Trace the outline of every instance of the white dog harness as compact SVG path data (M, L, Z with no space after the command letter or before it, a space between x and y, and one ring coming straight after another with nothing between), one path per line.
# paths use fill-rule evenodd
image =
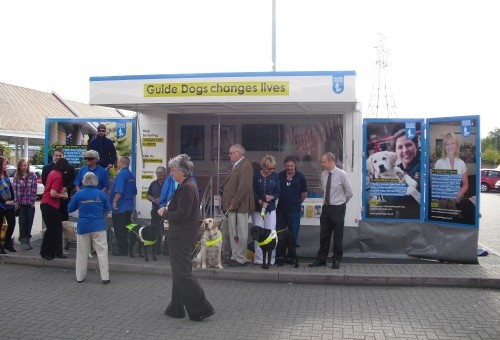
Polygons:
M144 228L145 227L141 227L139 230L139 234L138 232L139 239L143 242L144 246L150 246L155 244L157 240L156 239L153 241L144 240L144 238L142 236L142 231Z
M262 242L258 242L259 247L269 244L272 240L277 238L277 234L276 230L271 230L271 232L269 236L263 241Z

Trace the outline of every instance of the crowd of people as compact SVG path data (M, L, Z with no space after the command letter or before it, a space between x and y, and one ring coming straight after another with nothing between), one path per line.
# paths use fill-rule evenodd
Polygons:
M42 180L45 187L40 204L43 222L46 226L39 254L46 260L66 257L62 237L63 221L68 220L68 212L78 211L76 265L76 282L83 282L86 276L89 251L97 254L102 282L106 284L110 283L108 264L108 241L106 218L110 212L116 243L112 256L132 256L128 241L137 192L135 176L129 169L130 159L124 156L116 158L118 171L111 188L108 170L115 160L108 154L103 164L100 152L90 149L85 152L85 165L77 172L64 157L63 149L54 149L52 162L43 168ZM229 147L231 169L221 188L221 206L225 216L221 228L224 234L223 251L226 264L233 267L247 266L248 220L250 215L253 225L271 230L286 231L285 247L276 248L272 255L272 264L282 265L297 258L296 250L300 228L301 206L307 195L307 183L304 175L297 170L295 157L285 157L283 171L276 173L276 158L266 154L261 160L256 171L246 156L245 148L238 143ZM193 175L194 166L188 155L182 154L171 159L168 164L170 173L162 165L155 170L156 178L149 186L146 197L151 203L151 225L157 236L156 251L170 256L172 271L172 300L165 311L166 315L176 318L184 317L186 311L190 319L200 321L213 314L214 310L192 272L192 252L199 236L200 204L198 184ZM29 170L29 164L23 158L20 162L12 185L5 173L6 161L0 157L0 219L6 218L8 227L0 252L15 251L12 240L15 223L15 215L19 215L19 239L23 250L31 250L31 229L35 212L37 178ZM334 251L333 268L338 268L342 255L342 240L345 205L353 193L344 171L335 167L335 156L328 152L322 157L323 173L320 180L326 194L321 217L320 247L316 260L308 266L315 267L325 265L333 232ZM255 241L253 263L262 264L262 251ZM101 135L97 139L102 150L111 149ZM163 219L168 221L168 232L164 230ZM99 133L106 131L100 125Z

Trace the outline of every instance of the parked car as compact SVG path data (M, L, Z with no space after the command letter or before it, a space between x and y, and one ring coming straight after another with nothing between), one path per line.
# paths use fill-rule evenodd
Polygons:
M37 177L37 197L41 197L44 191L44 186L42 182L42 170L36 168L32 166L30 166L30 172L34 172ZM8 165L6 169L11 183L13 183L14 177L14 175L16 171L16 167L11 165Z
M495 189L496 184L500 179L500 170L492 169L482 169L481 172L481 192L486 192Z

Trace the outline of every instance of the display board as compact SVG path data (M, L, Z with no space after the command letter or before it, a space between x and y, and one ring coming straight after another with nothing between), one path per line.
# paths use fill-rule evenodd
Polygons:
M424 141L422 136L424 121L420 119L392 120L365 120L364 129L364 163L363 200L364 204L363 219L402 220L422 220L424 216L423 211L423 197L421 193L424 186L423 165L422 153Z
M100 123L106 125L106 137L112 141L117 153L117 157L123 156L127 156L131 158L131 171L135 172L136 163L135 158L136 130L136 123L135 119L123 118L110 118L106 119L98 118L46 118L46 138L44 148L44 164L52 162L53 149L58 148L62 148L66 159L77 169L85 165L84 156L89 144L97 135L97 128Z
M428 169L427 184L427 192L426 221L466 227L478 227L478 205L479 195L480 155L479 119L478 115L468 117L451 117L427 120L427 137L428 141L427 158Z

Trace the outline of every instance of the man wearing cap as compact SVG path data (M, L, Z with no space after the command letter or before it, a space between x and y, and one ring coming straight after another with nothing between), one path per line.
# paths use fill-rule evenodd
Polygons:
M98 183L97 188L105 192L107 191L109 186L108 179L108 174L106 170L102 167L98 165L99 155L98 151L92 150L88 150L85 154L84 159L87 165L81 168L78 172L74 182L77 192L81 189L83 185L83 179L84 175L88 172L92 172L96 175L98 179Z
M96 137L89 143L87 150L94 150L99 153L100 157L98 164L105 169L113 167L117 160L117 154L112 140L106 137L106 126L103 124L98 124L98 133Z

